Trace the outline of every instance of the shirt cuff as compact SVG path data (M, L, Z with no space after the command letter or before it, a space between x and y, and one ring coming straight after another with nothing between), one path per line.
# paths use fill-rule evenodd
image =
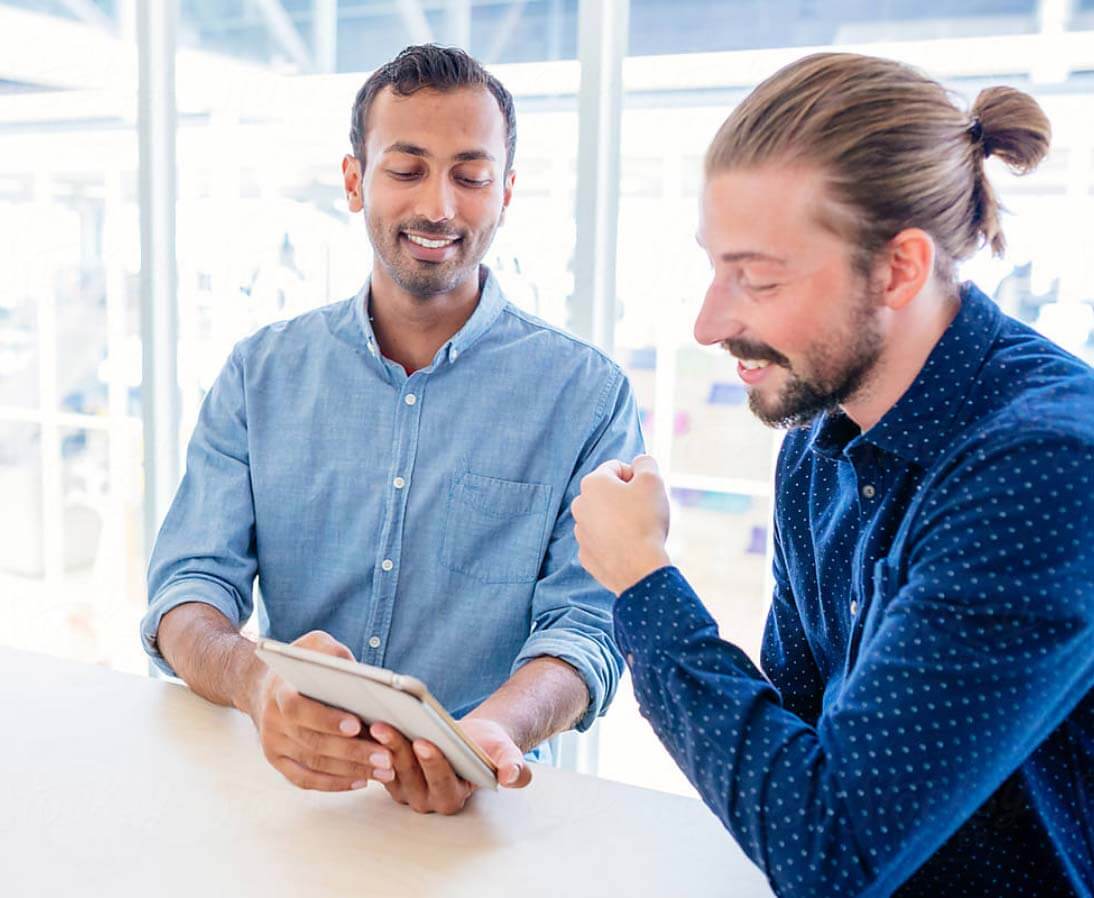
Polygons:
M195 577L177 581L159 592L151 602L140 626L142 646L152 662L166 675L174 677L178 676L158 649L157 636L161 620L170 611L182 604L198 602L213 606L238 628L240 625L238 607L228 590L209 580Z
M589 703L585 713L573 728L580 732L587 731L610 702L614 691L615 683L607 684L602 668L590 660L590 652L575 644L575 640L560 639L557 635L547 630L531 634L512 666L513 673L534 659L546 656L563 660L575 669L585 683L589 696ZM595 651L599 653L600 647L596 646Z
M664 669L685 653L696 651L696 640L710 638L710 645L724 648L742 676L768 683L767 679L742 649L719 638L717 624L681 572L674 566L666 566L650 574L641 581L622 593L613 610L615 637L634 678L655 668ZM647 662L642 671L635 670L636 658Z

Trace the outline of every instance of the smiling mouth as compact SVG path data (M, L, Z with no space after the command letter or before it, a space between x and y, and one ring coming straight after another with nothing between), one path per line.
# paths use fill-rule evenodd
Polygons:
M422 247L432 249L440 249L451 245L459 240L459 237L445 237L432 239L408 232L403 232L403 235L411 242Z
M765 360L738 359L741 366L746 370L756 370L768 367L772 362Z

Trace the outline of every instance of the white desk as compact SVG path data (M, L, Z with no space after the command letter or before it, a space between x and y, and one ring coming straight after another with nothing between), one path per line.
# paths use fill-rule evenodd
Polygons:
M300 791L283 780L262 758L251 722L238 712L216 707L177 685L0 648L0 896L56 896L217 898L221 896L449 896L525 898L532 896L730 896L771 898L764 878L700 802L538 766L532 785L524 791L475 794L464 813L453 817L417 815L394 803L376 783L357 793L328 794Z

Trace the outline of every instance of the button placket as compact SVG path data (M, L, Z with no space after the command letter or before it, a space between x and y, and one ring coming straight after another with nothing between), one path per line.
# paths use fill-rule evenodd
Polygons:
M412 477L421 407L419 401L424 384L424 374L418 373L407 378L401 389L409 391L402 394L396 408L391 477L391 494L387 504L387 515L381 537L381 560L375 583L376 605L365 630L369 637L366 642L370 663L381 664L396 595L399 577L397 562L402 541L409 481Z

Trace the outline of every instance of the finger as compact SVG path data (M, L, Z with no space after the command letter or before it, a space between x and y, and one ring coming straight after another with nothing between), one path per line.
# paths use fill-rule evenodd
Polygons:
M391 755L393 779L397 779L400 784L403 796L408 804L416 810L420 808L424 810L428 805L428 788L419 764L408 740L398 731L386 724L376 722L370 729L371 734Z
M507 783L500 781L500 770L499 773L499 782L503 787L517 789L526 787L531 783L533 776L530 766L526 764L521 764L517 773L516 778Z
M324 631L314 630L296 639L292 644L349 660L356 660L349 648Z
M336 776L311 770L303 766L288 756L281 756L271 760L272 765L287 779L295 785L304 789L332 792L353 790L363 788L367 785L368 779L356 780L351 778Z
M628 480L630 475L631 466L627 465L619 459L611 459L600 464L594 471L592 476L605 477L621 480Z
M324 733L295 725L286 721L284 731L290 738L308 748L330 756L362 764L390 767L390 755L382 745L372 740L360 737L349 737ZM372 761L373 756L383 757L383 761Z
M497 768L497 777L500 785L507 788L524 788L531 780L531 772L525 762L523 755L516 746L511 744L495 746L490 752L491 759Z
M355 736L361 732L361 722L356 716L330 707L301 695L286 683L281 683L274 692L274 699L279 709L290 724L322 733Z
M457 776L448 761L436 746L425 740L415 740L412 745L429 791L429 803L431 808L442 814L453 814L462 809L471 793L470 785Z
M644 475L652 475L660 477L659 467L656 460L653 456L644 454L636 457L632 463L632 468L635 476Z
M306 766L316 770L343 775L372 777L374 767L390 768L390 763L382 746L363 740L325 734L297 727L288 727L286 740L294 746L293 751L284 752Z
M398 803L406 806L408 803L402 790L401 786L396 779L392 782L388 783L382 783L391 798Z

